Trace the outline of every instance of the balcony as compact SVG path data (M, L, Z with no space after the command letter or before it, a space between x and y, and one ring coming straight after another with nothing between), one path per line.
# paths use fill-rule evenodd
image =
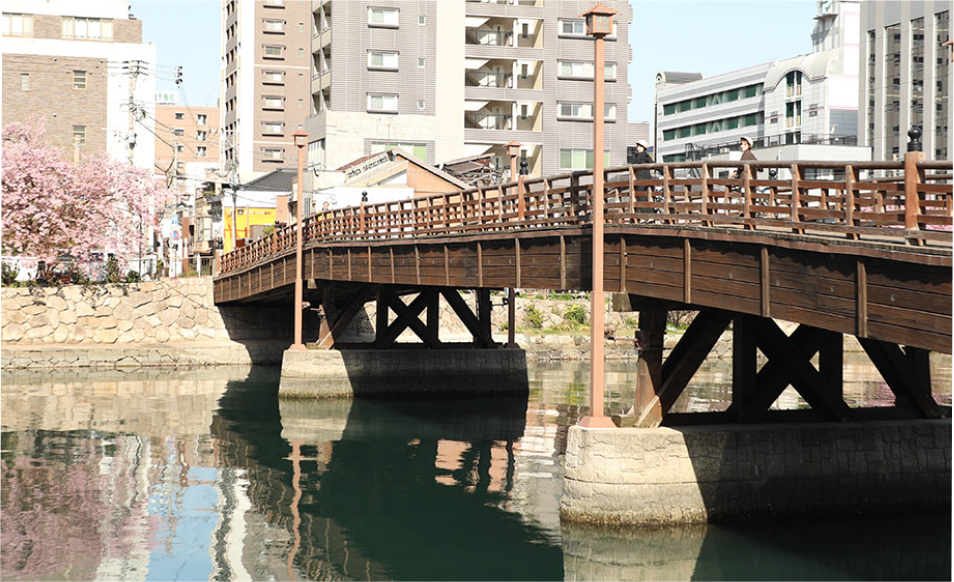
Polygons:
M513 114L507 114L493 113L477 111L478 112L465 112L465 128L471 129L494 130L513 130Z
M331 72L330 68L320 72L312 70L311 93L314 94L319 93L331 86Z
M472 87L499 88L513 88L513 74L509 72L498 72L482 70L476 70L465 72L465 86Z
M468 28L466 31L466 44L486 46L504 46L513 47L513 32L499 29L479 28Z

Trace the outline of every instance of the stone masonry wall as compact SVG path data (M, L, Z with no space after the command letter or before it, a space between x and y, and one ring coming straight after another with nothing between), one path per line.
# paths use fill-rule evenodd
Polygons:
M846 513L869 513L913 509L951 509L952 427L950 419L843 424L821 423L792 426L779 425L597 430L570 427L561 513L568 521L636 525L727 521L755 517L796 517Z

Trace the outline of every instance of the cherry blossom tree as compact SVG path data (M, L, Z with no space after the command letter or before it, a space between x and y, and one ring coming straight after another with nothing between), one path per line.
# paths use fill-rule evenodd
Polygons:
M2 128L2 249L4 254L28 257L52 264L65 255L80 264L89 262L96 253L112 253L123 263L140 251L143 235L156 226L160 210L175 196L146 171L126 163L111 160L104 154L92 157L78 164L69 161L63 152L45 142L43 123L31 119L27 124L11 123Z

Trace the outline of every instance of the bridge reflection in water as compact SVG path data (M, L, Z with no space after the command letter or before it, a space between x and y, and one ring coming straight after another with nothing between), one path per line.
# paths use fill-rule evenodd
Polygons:
M588 530L559 524L558 510L566 430L580 416L585 371L565 364L530 368L530 399L415 403L376 401L279 402L277 370L243 369L54 375L3 374L3 579L395 579L721 579L946 578L950 571L950 516L892 518L766 526L681 528L637 531ZM707 371L684 406L721 401L727 378L718 369ZM629 399L630 381L621 374L610 395L620 403ZM937 374L950 376L949 359ZM867 396L891 393L884 387ZM951 401L949 389L939 400Z

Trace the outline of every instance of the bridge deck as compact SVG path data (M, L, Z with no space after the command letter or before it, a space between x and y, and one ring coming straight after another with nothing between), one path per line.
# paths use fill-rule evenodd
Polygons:
M900 163L856 164L751 164L749 169L786 169L795 178L758 180L743 169L743 179L719 178L720 172L743 164L677 164L650 166L661 171L661 179L635 180L637 166L607 170L604 289L696 307L709 307L791 321L833 331L951 353L951 177L949 165L923 162L909 178L876 178L872 174L905 170ZM588 202L593 175L583 172L443 195L338 210L305 221L304 279L325 284L332 282L365 283L414 287L590 289L592 249ZM214 281L217 303L289 301L295 278L294 226L224 256L222 273ZM801 176L826 170L842 173L842 180L807 180ZM660 189L651 196L640 189L645 187Z

